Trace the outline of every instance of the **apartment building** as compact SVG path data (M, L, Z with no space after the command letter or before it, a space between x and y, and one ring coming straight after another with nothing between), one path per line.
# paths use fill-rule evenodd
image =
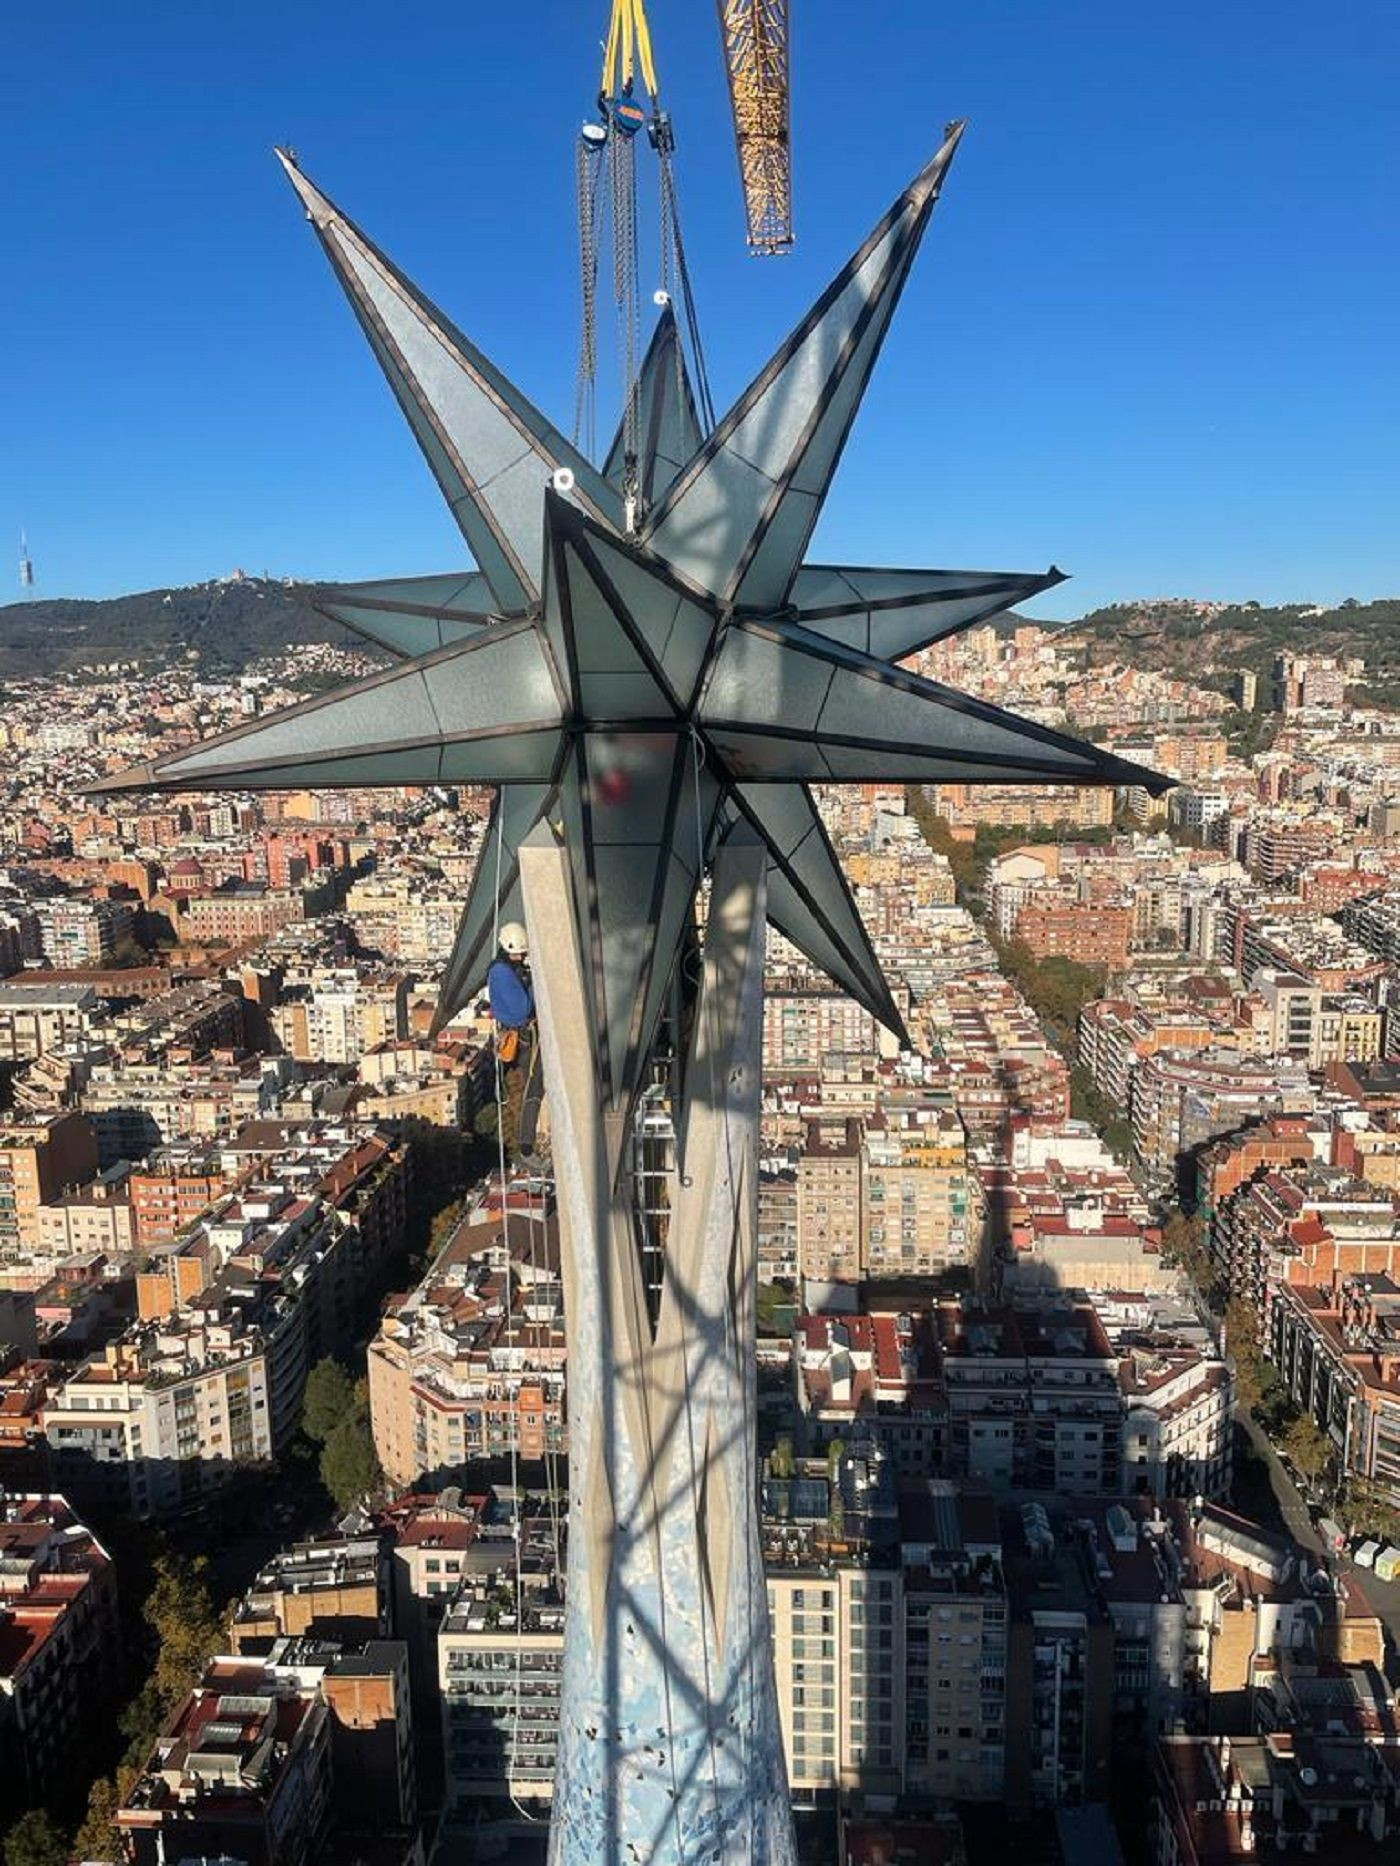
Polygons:
M1054 888L1041 888L1030 891L1011 925L1013 934L1036 958L1065 957L1079 963L1121 972L1128 967L1135 936L1135 913L1132 904L1103 904L1078 900L1071 891Z
M1225 1036L1233 1024L1228 1002L1142 1002L1124 998L1103 998L1083 1006L1078 1023L1078 1056L1102 1095L1116 1108L1126 1112L1131 1106L1135 1073L1143 1060L1165 1050L1181 1053L1205 1049Z
M1267 1331L1269 1310L1281 1284L1329 1287L1336 1277L1352 1273L1400 1273L1400 1209L1390 1191L1356 1179L1344 1170L1312 1162L1264 1169L1213 1206L1208 1245L1218 1277L1228 1292L1249 1302Z
M321 1686L323 1668L229 1656L211 1659L197 1687L170 1718L116 1816L127 1866L159 1866L170 1858L235 1858L249 1866L310 1866L331 1826L333 1785L331 1713Z
M1273 1114L1308 1113L1316 1102L1305 1063L1287 1059L1257 1059L1226 1049L1207 1049L1190 1056L1168 1051L1144 1058L1134 1076L1131 1111L1135 1148L1150 1178L1159 1185L1171 1182L1183 1168L1183 1157L1223 1134Z
M134 909L126 902L92 899L50 897L34 902L33 911L38 922L41 947L45 959L56 969L77 969L109 965L119 946L133 938L135 923Z
M934 809L956 831L961 828L972 832L981 824L997 826L1104 828L1112 825L1114 801L1112 790L1049 785L1012 787L956 784L932 786Z
M757 1243L758 1273L761 1281L780 1280L794 1283L799 1273L797 1198L797 1173L787 1166L768 1163L760 1171L758 1198L758 1222Z
M85 1745L96 1742L112 1706L120 1644L114 1571L106 1551L61 1495L0 1492L0 1810L11 1817L80 1782Z
M217 1057L184 1062L169 1059L138 1063L106 1063L96 1066L82 1092L82 1107L96 1134L100 1161L104 1168L123 1160L140 1161L155 1149L190 1139L207 1141L231 1136L248 1123L275 1112L292 1070L282 1059L256 1058L221 1060Z
M1191 1348L1168 1345L1146 1345L1126 1350L1117 1371L1124 1402L1121 1477L1124 1491L1155 1497L1223 1499L1229 1497L1233 1465L1232 1424L1235 1393L1233 1375L1226 1360Z
M1326 1128L1303 1116L1280 1116L1251 1122L1237 1132L1225 1135L1200 1151L1196 1162L1195 1201L1198 1211L1210 1224L1217 1209L1249 1180L1275 1167L1302 1166L1323 1157L1330 1140Z
M0 1063L31 1060L51 1051L85 1044L100 1031L106 1017L106 1008L91 985L71 983L23 982L8 980L0 985Z
M1400 961L1400 891L1386 890L1367 895L1348 902L1340 915L1342 929L1348 938L1379 958L1393 964Z
M49 1392L43 1416L56 1484L76 1497L145 1519L163 1515L222 1485L238 1466L270 1459L275 1449L271 1410L272 1378L263 1334L236 1319L175 1317L132 1333Z
M1387 1856L1400 1832L1400 1794L1390 1740L1375 1732L1362 1735L1287 1731L1252 1734L1162 1737L1153 1754L1152 1854L1155 1866L1234 1866L1241 1860L1299 1857L1359 1864Z
M144 1251L155 1245L169 1242L198 1222L230 1185L229 1175L218 1152L197 1144L157 1150L144 1164L133 1169L128 1182L133 1232L138 1244Z
M1111 1762L1115 1653L1114 1623L1078 1547L1058 1532L1042 1504L1022 1505L1003 1551L1008 1603L1005 1685L1006 1766L1005 1797L1012 1806L1076 1806L1105 1797Z
M128 1174L124 1164L101 1174L79 1190L68 1193L38 1208L38 1256L54 1265L69 1258L102 1255L119 1264L131 1258L136 1244L132 1208L128 1192Z
M1271 1354L1292 1400L1330 1435L1341 1472L1377 1487L1400 1507L1400 1282L1388 1274L1359 1274L1339 1278L1332 1287L1283 1287L1272 1306Z
M43 1409L53 1371L52 1363L27 1357L25 1349L0 1342L0 1488L16 1492L47 1492L51 1482L48 1443L43 1430Z
M449 1818L469 1818L482 1801L507 1797L544 1808L552 1798L557 1749L564 1638L564 1602L550 1587L530 1586L517 1619L514 1593L479 1580L458 1590L442 1619L437 1640L438 1685L441 1703L446 1799Z
M952 1107L933 1108L901 1121L893 1112L877 1114L865 1127L860 1165L863 1183L863 1278L868 1279L924 1278L969 1261L976 1243L970 1213L975 1204L970 1185L965 1128ZM803 1240L799 1217L799 1257Z
M98 1153L92 1126L82 1114L68 1111L14 1118L0 1124L0 1266L18 1264L40 1246L40 1209L63 1193L90 1180L97 1171Z
M355 1645L387 1636L392 1625L388 1554L379 1534L336 1535L294 1545L276 1554L259 1572L235 1609L230 1632L232 1650L238 1654L266 1654L277 1639L308 1637Z
M1262 1039L1269 1053L1303 1058L1314 1071L1336 1062L1370 1062L1381 1055L1384 1017L1381 1008L1358 993L1328 993L1311 980L1274 968L1262 968L1251 979L1251 996L1259 1001L1262 1011Z
M763 1537L769 1616L780 1722L793 1801L805 1806L832 1800L841 1791L860 1789L877 1794L901 1793L905 1771L906 1711L903 1577L898 1554L898 1517L890 1467L882 1458L847 1453L836 1466L807 1465L789 1475L767 1475L764 1486Z
M1058 1132L1038 1133L1029 1121L1018 1117L1011 1122L1005 1161L995 1155L978 1157L974 1168L989 1250L983 1264L982 1285L1015 1301L1025 1295L1054 1300L1056 1290L1148 1291L1172 1286L1178 1274L1161 1259L1159 1229L1136 1182L1107 1150L1092 1127L1083 1122L1067 1122Z
M997 1801L1005 1786L1007 1596L1001 1563L1002 1537L996 1509L990 1497L943 1479L927 1479L900 1486L899 1512L905 1619L906 1793L950 1800Z
M408 978L402 974L367 973L354 967L314 968L304 984L292 983L284 999L271 1013L271 1027L283 1050L300 1061L340 1065L356 1063L368 1050L404 1039L408 1034Z
M447 1480L470 1460L509 1455L537 1462L565 1449L564 1375L565 1351L555 1220L517 1215L507 1236L498 1219L465 1225L437 1258L421 1286L391 1306L369 1348L368 1370L373 1431L381 1465L392 1482L406 1488L425 1475Z
M860 1282L863 1269L862 1139L858 1121L849 1120L841 1137L828 1136L814 1123L797 1163L797 1224L799 1267L804 1281L815 1284Z
M1118 1382L1118 1359L1093 1308L1085 1303L1029 1310L945 1301L935 1311L941 1373L946 1388L948 1421L947 1468L957 1474L1004 1486L1011 1484L1081 1496L1118 1495L1122 1476L1122 1402Z
M927 1316L884 1314L801 1315L794 1334L792 1360L796 1402L803 1450L817 1454L838 1441L849 1444L857 1439L875 1446L894 1472L918 1476L943 1465L947 1455L948 1403L940 1370L935 1332Z

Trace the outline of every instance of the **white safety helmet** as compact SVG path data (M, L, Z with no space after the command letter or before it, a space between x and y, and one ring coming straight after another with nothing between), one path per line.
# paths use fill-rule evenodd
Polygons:
M500 928L499 943L502 949L509 957L522 959L528 955L528 937L525 927L517 922L507 922Z

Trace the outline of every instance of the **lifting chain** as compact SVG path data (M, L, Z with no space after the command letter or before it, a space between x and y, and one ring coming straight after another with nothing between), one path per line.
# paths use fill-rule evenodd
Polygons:
M598 185L601 148L581 138L577 146L576 171L582 312L573 442L591 459L595 448L597 349L596 308L598 258L597 247L599 194Z

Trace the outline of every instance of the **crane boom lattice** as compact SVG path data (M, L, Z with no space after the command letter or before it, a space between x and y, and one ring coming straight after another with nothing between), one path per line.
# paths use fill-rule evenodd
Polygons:
M749 247L759 256L785 252L793 243L791 183L789 21L788 0L717 0L747 217Z

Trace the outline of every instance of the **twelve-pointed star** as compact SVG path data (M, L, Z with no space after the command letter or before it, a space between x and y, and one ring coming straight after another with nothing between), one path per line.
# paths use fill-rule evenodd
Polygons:
M808 788L811 783L918 782L1163 785L1157 774L906 672L894 661L1060 581L1060 575L805 566L802 558L901 290L962 132L955 124L937 155L904 192L711 435L701 435L670 310L664 313L640 380L636 473L645 516L632 532L624 524L621 439L600 474L284 155L288 171L481 570L324 590L319 606L403 658L397 667L113 778L104 788L177 790L480 784L500 787L493 827L443 985L440 1025L480 986L498 919L518 914L517 847L541 818L562 826L600 1044L601 1093L623 1110L636 1093L709 853L734 821L745 819L767 845L769 917L833 980L902 1036L897 1012Z

